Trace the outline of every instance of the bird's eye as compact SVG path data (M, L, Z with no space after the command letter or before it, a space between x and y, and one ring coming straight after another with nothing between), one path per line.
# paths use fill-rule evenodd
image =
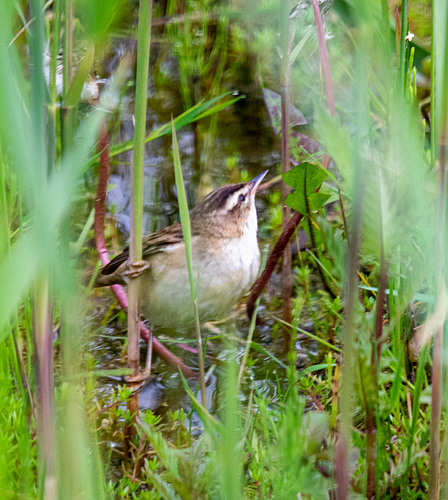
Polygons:
M246 195L242 194L240 194L238 198L238 200L241 204L242 203L246 200Z

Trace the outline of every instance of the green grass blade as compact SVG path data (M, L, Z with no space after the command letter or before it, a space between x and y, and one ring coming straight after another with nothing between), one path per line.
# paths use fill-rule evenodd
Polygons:
M173 153L175 176L181 223L185 246L186 256L190 286L191 295L194 312L199 367L199 371L201 390L201 396L203 405L207 408L207 403L205 381L205 375L201 334L200 327L200 322L193 268L192 246L191 227L188 206L184 184L178 146L174 120L172 118Z

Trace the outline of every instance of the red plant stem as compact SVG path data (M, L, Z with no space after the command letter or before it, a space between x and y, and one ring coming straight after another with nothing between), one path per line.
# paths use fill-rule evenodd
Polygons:
M288 2L284 0L282 1L284 13L282 32L282 52L283 60L281 94L281 118L282 140L281 144L282 160L282 175L286 173L291 167L290 155L291 157L290 147L290 65L289 61L290 55L289 13ZM287 324L292 324L292 278L291 274L292 262L291 246L289 238L283 250L282 267L282 295L283 321ZM283 200L282 215L282 230L285 231L291 218L291 209L285 202L286 198L291 191L290 187L284 182L282 184L282 196ZM283 326L283 353L288 354L291 344L291 332L288 326Z
M104 223L106 210L105 203L110 165L109 158L109 146L106 127L104 121L100 128L99 138L100 162L100 172L96 198L95 201L95 214L94 225L95 241L99 257L103 266L110 261L105 241L104 230ZM182 360L173 354L159 341L153 337L153 349L168 365L181 370L185 377L190 378L197 378L197 374L190 368L182 362ZM126 293L121 285L112 285L111 288L123 310L127 311L128 303ZM140 324L140 337L148 343L149 338L149 332L142 321Z

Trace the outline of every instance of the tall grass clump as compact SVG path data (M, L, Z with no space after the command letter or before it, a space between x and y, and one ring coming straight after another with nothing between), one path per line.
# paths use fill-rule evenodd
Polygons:
M419 413L423 366L427 361L425 344L430 338L418 341L419 366L413 404L417 411L409 418L400 409L400 383L408 376L403 354L409 339L409 307L418 291L424 288L437 297L440 273L434 263L440 260L440 245L438 258L433 251L441 226L437 225L433 206L437 205L435 193L435 180L428 162L424 134L412 87L403 84L412 80L412 64L406 68L410 76L403 74L407 29L401 33L400 56L396 64L390 48L390 35L376 3L365 2L354 5L353 13L357 29L353 42L355 53L352 68L348 68L354 104L332 119L323 112L318 112L317 127L320 140L334 161L341 180L342 193L350 208L348 256L344 289L344 309L342 371L340 383L340 432L337 439L335 464L339 498L346 498L354 481L348 462L353 445L358 441L353 434L353 411L359 404L363 414L363 448L364 454L362 490L368 498L379 496L387 484L383 482L389 473L388 456L385 446L397 429L389 420L391 410L406 429L411 424L407 442L405 475L411 474L410 465L416 458L416 442L422 443L415 421ZM361 267L365 276L367 266L371 267L370 274L376 280L375 305L371 313L367 315L359 293L359 275ZM404 483L399 488L402 494L409 492L409 485ZM429 466L429 477L439 468ZM389 294L389 314L386 305L386 290ZM384 378L390 377L390 393ZM435 347L434 364L438 355ZM435 429L437 443L439 430Z
M5 72L0 87L0 101L5 114L0 121L0 143L2 154L1 200L2 218L0 278L2 282L0 313L1 347L4 352L3 363L9 359L14 371L2 370L2 386L5 392L3 403L10 401L9 423L10 428L9 450L4 447L2 477L8 478L0 487L11 496L38 494L46 498L72 498L78 494L89 498L104 498L104 484L101 467L95 448L95 437L89 432L85 412L86 395L80 378L73 377L81 371L81 338L84 296L80 289L76 263L77 255L70 255L68 238L72 230L69 214L82 183L82 176L93 153L99 126L106 112L115 107L117 88L122 76L110 86L99 106L72 131L77 144L55 140L55 100L47 101L44 65L45 13L43 2L37 0L29 3L33 21L26 33L29 50L26 71L30 81L25 80L23 63L14 44L12 28L18 17L14 1L4 1L0 7L0 60ZM59 45L60 3L56 2L54 17L53 48ZM56 348L62 355L57 364L59 383L55 383L55 337L59 336ZM65 20L70 14L68 10L63 10ZM53 82L50 98L55 98ZM50 73L55 77L53 60ZM16 388L7 395L12 383ZM1 428L8 433L7 425Z

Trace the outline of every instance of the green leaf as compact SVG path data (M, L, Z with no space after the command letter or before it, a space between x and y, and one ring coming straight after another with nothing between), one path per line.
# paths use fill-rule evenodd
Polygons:
M284 369L288 369L288 366L281 361L281 360L276 357L260 344L254 341L253 340L250 344L250 348L257 351L275 361L278 365Z
M313 193L309 195L308 200L309 208L311 212L315 211L324 206L327 201L330 197L330 196L331 195L322 193L318 192L320 193Z
M66 99L65 106L76 106L80 99L83 87L89 75L90 70L93 62L94 56L94 46L92 45L86 52L84 56L81 60L79 64L78 68L72 80L69 88L67 94Z
M172 119L173 153L175 180L179 205L179 209L184 240L188 270L191 292L192 302L196 302L196 292L194 282L192 263L192 243L191 226L188 206L182 172L179 153L176 133L174 119Z
M312 25L310 25L303 31L303 35L299 42L296 46L291 52L289 56L289 59L291 65L296 59L299 54L303 49L306 43L312 34L313 34Z
M232 93L228 92L206 102L200 102L174 119L175 129L178 130L182 127L194 122L195 121L220 111L231 105L244 97L243 95L220 104L215 104L216 102ZM171 134L173 125L169 122L152 131L145 137L145 142L149 142L160 137ZM133 139L125 141L115 146L111 147L109 156L111 158L119 154L132 149L133 147Z
M304 377L311 373L318 371L321 371L328 368L329 366L334 367L336 366L336 363L331 364L325 363L321 363L323 364L318 364L311 366L307 367L299 372L297 376L297 380L299 380Z
M323 206L330 196L322 193L314 192L321 186L327 175L326 171L313 164L304 162L282 175L285 183L292 187L295 191L289 194L285 200L286 204L303 215L316 210Z
M218 443L217 439L218 435L222 435L224 431L223 424L207 411L209 410L203 406L194 395L181 371L178 372L182 380L183 385L186 392L190 398L194 407L198 414L208 434L210 435L216 445Z
M233 99L216 105L212 107L206 111L200 114L196 119L198 120L219 112L227 108L245 97L244 94Z
M117 30L124 20L129 19L132 11L125 0L75 0L75 7L76 17L80 19L80 23L83 28L83 32L87 38L95 43L100 43L106 39L108 34L112 33Z
M145 472L149 477L153 483L156 490L161 494L164 499L169 500L180 500L180 497L176 493L172 485L167 481L162 478L160 474L157 474L146 467Z

